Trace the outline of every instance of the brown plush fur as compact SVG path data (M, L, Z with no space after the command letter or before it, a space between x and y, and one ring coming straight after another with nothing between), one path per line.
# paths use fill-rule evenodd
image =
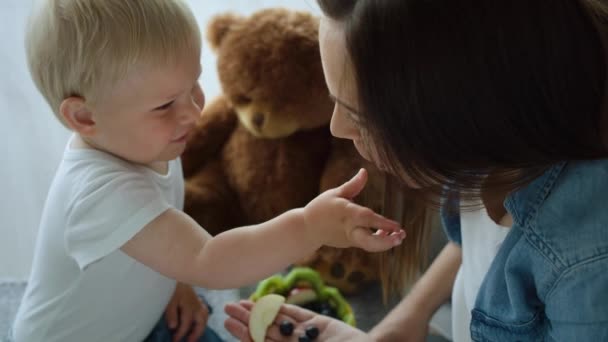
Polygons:
M258 12L249 17L227 14L216 16L208 28L207 37L218 58L218 74L224 93L207 105L195 132L182 158L186 184L185 211L213 235L236 226L257 223L268 220L290 209L303 206L322 191L340 185L364 165L370 173L370 181L364 193L357 201L377 210L382 209L383 193L383 175L371 165L360 158L350 142L332 138L328 126L333 109L323 77L318 45L318 20L309 14L281 9L270 9ZM316 266L325 280L346 293L355 293L379 277L378 257L357 249L339 250L324 248L302 264Z

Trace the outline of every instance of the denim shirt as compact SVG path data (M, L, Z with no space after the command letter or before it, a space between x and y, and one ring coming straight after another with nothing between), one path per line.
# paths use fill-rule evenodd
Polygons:
M474 341L608 341L608 160L562 163L552 167L531 183L508 196L505 201L505 207L513 218L513 224L482 282L472 313L471 336ZM460 243L460 221L457 212L453 213L444 210L441 215L449 239Z

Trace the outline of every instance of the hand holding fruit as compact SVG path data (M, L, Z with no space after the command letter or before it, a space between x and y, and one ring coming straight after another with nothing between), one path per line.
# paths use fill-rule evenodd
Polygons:
M311 341L315 340L322 341L373 341L367 334L341 321L289 304L281 304L281 300L263 300L264 296L255 305L250 301L242 301L237 304L228 304L225 308L226 313L230 316L225 323L226 329L239 340L247 342L256 341ZM268 318L274 312L276 316L270 325L266 325ZM266 335L261 337L259 331L264 331ZM251 338L256 330L256 340Z

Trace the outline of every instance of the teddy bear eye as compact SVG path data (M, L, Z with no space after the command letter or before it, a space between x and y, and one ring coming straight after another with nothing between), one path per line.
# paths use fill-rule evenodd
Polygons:
M252 100L250 97L243 95L239 95L235 97L234 101L236 104L243 105L248 104L252 102Z

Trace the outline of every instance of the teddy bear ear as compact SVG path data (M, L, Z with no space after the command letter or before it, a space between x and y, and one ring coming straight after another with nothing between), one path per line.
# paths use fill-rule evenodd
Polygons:
M224 13L226 14L215 15L210 21L207 28L207 39L214 50L217 50L221 44L223 40L234 26L236 24L244 21L244 18L233 13Z

